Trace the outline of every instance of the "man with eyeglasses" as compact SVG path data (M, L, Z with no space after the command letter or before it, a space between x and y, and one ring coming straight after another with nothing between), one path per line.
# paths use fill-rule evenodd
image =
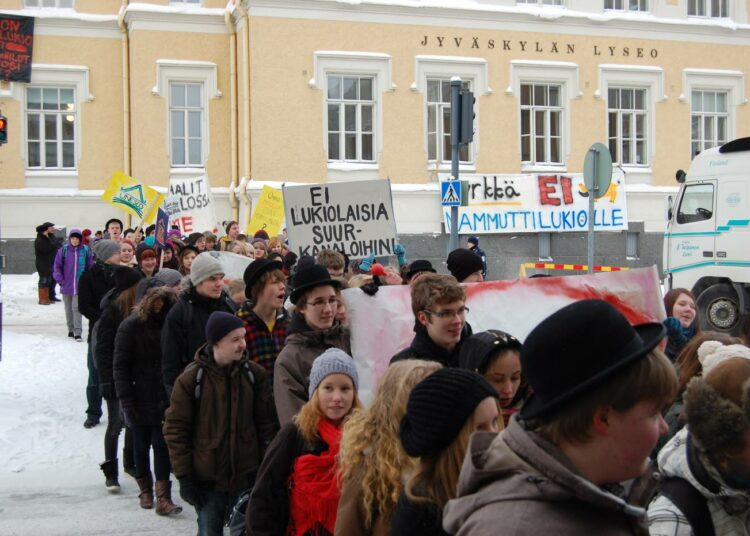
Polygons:
M440 362L444 366L456 366L461 343L473 333L465 318L468 309L465 305L466 296L464 290L453 276L425 274L411 288L412 307L415 318L415 336L410 346L399 352L391 359L391 363L402 360L413 358Z

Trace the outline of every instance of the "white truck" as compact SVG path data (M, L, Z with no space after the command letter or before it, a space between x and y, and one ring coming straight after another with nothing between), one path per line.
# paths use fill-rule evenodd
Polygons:
M687 175L681 170L677 172L677 179L681 186L676 199L669 210L668 223L664 239L663 252L664 269L667 288L688 288L695 294L702 329L735 334L747 333L750 326L750 137L735 140L718 147L703 151L695 157Z

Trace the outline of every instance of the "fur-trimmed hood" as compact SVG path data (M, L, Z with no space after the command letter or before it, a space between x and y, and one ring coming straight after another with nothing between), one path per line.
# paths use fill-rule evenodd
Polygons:
M153 304L157 299L161 299L165 302L161 312L157 315L161 318L165 318L168 311L176 301L177 297L176 291L170 287L162 286L150 288L142 299L134 309L134 313L140 322L146 322L153 319L155 315L153 311Z

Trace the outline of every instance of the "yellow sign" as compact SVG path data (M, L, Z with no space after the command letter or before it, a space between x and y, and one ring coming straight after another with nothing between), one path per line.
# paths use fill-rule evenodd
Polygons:
M112 176L102 196L104 201L145 222L152 221L165 196L156 190L117 170Z
M252 217L246 229L246 233L251 237L257 231L262 229L266 231L270 237L278 235L285 217L282 192L268 186L264 186L253 211Z

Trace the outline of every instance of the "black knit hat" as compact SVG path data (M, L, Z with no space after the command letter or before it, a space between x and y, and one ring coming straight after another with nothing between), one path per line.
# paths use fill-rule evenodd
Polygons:
M243 278L245 285L245 294L248 299L252 299L251 292L251 288L258 280L265 273L276 269L281 270L283 266L282 260L261 258L250 263L244 271Z
M331 278L327 269L321 265L317 264L312 265L298 270L293 278L293 289L290 298L291 302L296 305L300 297L306 292L314 288L321 286L329 285L337 289L341 287L341 283Z
M476 333L467 338L461 345L458 358L458 365L460 368L474 371L483 374L486 370L490 363L490 359L502 351L509 350L521 351L522 345L520 341L511 335L499 330L488 330L488 331Z
M233 314L221 311L215 311L210 316L207 322L205 330L206 340L209 345L213 345L217 343L229 333L239 328L244 328L244 324L242 320Z
M126 266L117 266L114 271L113 276L115 284L115 289L117 292L121 292L135 286L143 277L141 273L134 269Z
M486 379L474 372L455 368L443 368L429 375L414 387L410 394L405 415L401 421L400 434L403 447L407 454L413 457L429 456L438 454L450 445L455 439L480 402L489 397L498 398L497 392Z
M447 262L447 268L456 279L461 282L472 274L478 271L483 271L484 267L481 258L475 253L467 249L460 248L453 251L448 255Z
M420 272L427 272L436 273L436 271L432 265L429 260L416 260L410 263L407 271L405 275L406 279L411 279L414 275Z

